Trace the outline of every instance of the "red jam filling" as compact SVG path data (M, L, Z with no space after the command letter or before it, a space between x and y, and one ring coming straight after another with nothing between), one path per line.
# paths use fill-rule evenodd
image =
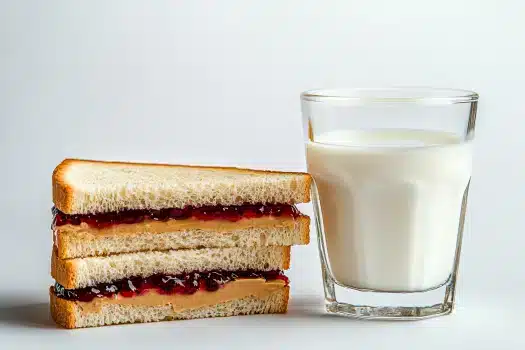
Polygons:
M72 215L63 213L55 207L51 208L54 218L54 225L59 226L68 224L75 225L79 225L85 223L92 227L102 228L120 224L130 224L139 223L147 220L166 221L171 219L178 220L193 218L200 220L227 220L233 222L246 218L257 218L265 216L272 216L279 217L286 216L295 218L301 215L295 205L283 204L247 204L238 206L212 206L194 207L190 206L180 209L176 208L156 210L128 210L113 212L90 214L84 214Z
M89 302L96 298L100 298L105 297L110 298L117 294L124 297L131 297L141 295L148 291L153 289L162 294L181 294L185 295L192 294L200 290L215 291L228 282L241 278L265 278L267 281L279 279L289 283L288 279L281 270L264 271L247 270L243 271L224 271L192 272L183 274L173 275L157 274L146 278L140 277L133 277L120 280L111 283L99 284L95 286L78 289L67 289L55 282L54 292L58 297L69 300L76 301Z

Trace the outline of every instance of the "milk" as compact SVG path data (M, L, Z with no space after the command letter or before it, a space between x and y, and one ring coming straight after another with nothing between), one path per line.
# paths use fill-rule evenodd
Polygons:
M325 233L327 259L334 278L342 285L380 291L420 291L439 286L448 279L453 268L463 196L471 176L471 143L459 140L454 134L430 131L402 130L350 131L342 130L323 134L315 137L315 141L307 144L308 171L314 178L319 194Z

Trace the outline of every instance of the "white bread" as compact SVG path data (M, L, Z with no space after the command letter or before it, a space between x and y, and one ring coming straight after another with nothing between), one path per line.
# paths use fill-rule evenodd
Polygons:
M223 270L238 270L253 269L266 271L275 269L288 270L290 261L290 247L273 246L275 247L246 248L242 247L186 250L155 251L113 255L105 257L93 257L70 259L61 259L57 257L56 250L54 248L51 260L51 275L57 282L67 289L75 289L113 281L134 276L141 276L146 277L157 273L176 274L194 271Z
M57 227L54 237L54 241L59 259L65 259L144 251L186 249L240 247L286 246L309 244L309 235L310 219L306 216L301 216L295 219L290 217L282 218L262 218L246 219L233 223L219 220L203 221L191 219L181 220L170 220L166 222L150 220L141 223L118 225L100 229L90 227L86 224L78 225L65 225Z
M286 286L262 298L252 296L229 301L224 303L176 312L170 305L159 306L125 305L108 304L103 306L100 312L95 313L83 314L76 302L58 298L53 292L53 288L50 289L50 309L52 317L56 323L66 328L74 328L93 327L118 324L151 322L184 319L190 319L214 317L224 317L240 315L245 315L279 313L286 313L289 299L289 287Z
M188 205L198 206L211 205L241 205L245 203L301 203L310 201L310 192L311 176L304 173L280 172L221 167L211 167L98 161L71 159L66 159L54 169L52 178L53 192L53 202L58 209L67 214L83 214L116 211L127 209L147 209L182 208Z

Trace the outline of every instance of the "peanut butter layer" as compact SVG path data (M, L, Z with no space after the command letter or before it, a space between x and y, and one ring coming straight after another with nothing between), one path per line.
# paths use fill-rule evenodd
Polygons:
M242 229L254 227L287 227L292 230L301 220L308 219L303 214L296 219L289 217L265 217L248 219L244 218L236 222L232 222L225 220L212 220L206 221L192 218L181 220L173 220L164 221L146 220L143 222L132 224L121 224L103 228L94 228L85 223L77 225L66 224L55 229L58 234L64 234L73 235L77 234L103 236L130 235L136 235L140 233L145 233L156 234L160 233L181 231L191 229L212 230L216 232L229 232Z
M263 278L257 279L240 279L227 283L217 291L210 292L200 290L193 294L188 295L180 294L161 294L154 290L148 291L143 295L127 298L117 294L114 298L103 298L95 299L90 302L75 302L82 313L95 313L100 312L103 306L110 304L126 305L159 306L170 305L173 309L176 312L208 306L214 305L251 296L259 298L263 298L282 288L287 284L281 279L267 281Z

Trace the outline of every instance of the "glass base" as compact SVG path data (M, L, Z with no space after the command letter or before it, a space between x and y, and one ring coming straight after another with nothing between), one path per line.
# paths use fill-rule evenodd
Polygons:
M327 302L326 306L326 310L331 313L338 314L344 316L362 319L391 320L395 320L406 321L424 319L446 315L453 312L453 308L451 304L437 304L432 306L420 307L389 307L367 306L362 305L358 306L350 304L334 302Z
M424 319L451 314L454 310L454 279L452 277L445 283L435 288L419 292L409 292L405 293L395 292L387 292L368 290L361 290L350 287L344 287L337 284L325 275L324 281L326 310L331 313L354 318L365 319L388 320L415 320Z

